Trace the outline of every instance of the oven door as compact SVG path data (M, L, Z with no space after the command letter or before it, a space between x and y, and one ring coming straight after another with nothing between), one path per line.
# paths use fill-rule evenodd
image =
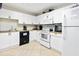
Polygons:
M41 36L41 40L49 43L50 41L50 35L46 34L47 33L42 33Z

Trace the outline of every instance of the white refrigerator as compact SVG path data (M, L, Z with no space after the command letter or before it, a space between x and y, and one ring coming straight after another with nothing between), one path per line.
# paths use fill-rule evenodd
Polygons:
M79 56L79 7L74 7L76 8L71 8L66 11L64 19L63 28L62 26L63 30L63 41L64 39L63 46L63 55L66 56Z

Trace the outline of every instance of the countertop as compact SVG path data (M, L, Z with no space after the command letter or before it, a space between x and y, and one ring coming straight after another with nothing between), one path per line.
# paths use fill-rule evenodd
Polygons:
M50 35L55 36L62 36L62 32L49 32Z
M19 32L17 31L0 31L0 33L6 33L15 32Z
M62 32L50 32L48 33L55 34L62 34Z
M7 33L16 32L27 31L43 31L41 30L15 30L11 31L0 31L0 33ZM61 36L62 34L62 32L49 32L50 35Z
M5 33L16 32L27 31L42 31L40 30L15 30L11 31L0 31L0 33Z

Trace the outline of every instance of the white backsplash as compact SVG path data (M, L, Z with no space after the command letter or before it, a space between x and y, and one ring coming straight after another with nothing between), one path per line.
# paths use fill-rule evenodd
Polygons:
M23 25L18 25L16 29L19 30L23 30Z
M46 30L53 29L54 25L43 25L43 30Z
M31 30L36 26L33 25L27 25L27 30Z
M27 30L31 30L36 26L32 25L26 25L27 29ZM18 25L17 30L23 30L23 25Z

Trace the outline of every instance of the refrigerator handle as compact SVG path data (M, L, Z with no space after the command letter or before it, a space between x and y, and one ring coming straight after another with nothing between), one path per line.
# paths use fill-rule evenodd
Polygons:
M66 23L66 19L67 21L66 16L66 14L64 14L64 22L63 22L64 24L63 27Z
M66 29L63 25L62 30L63 40L66 40Z

